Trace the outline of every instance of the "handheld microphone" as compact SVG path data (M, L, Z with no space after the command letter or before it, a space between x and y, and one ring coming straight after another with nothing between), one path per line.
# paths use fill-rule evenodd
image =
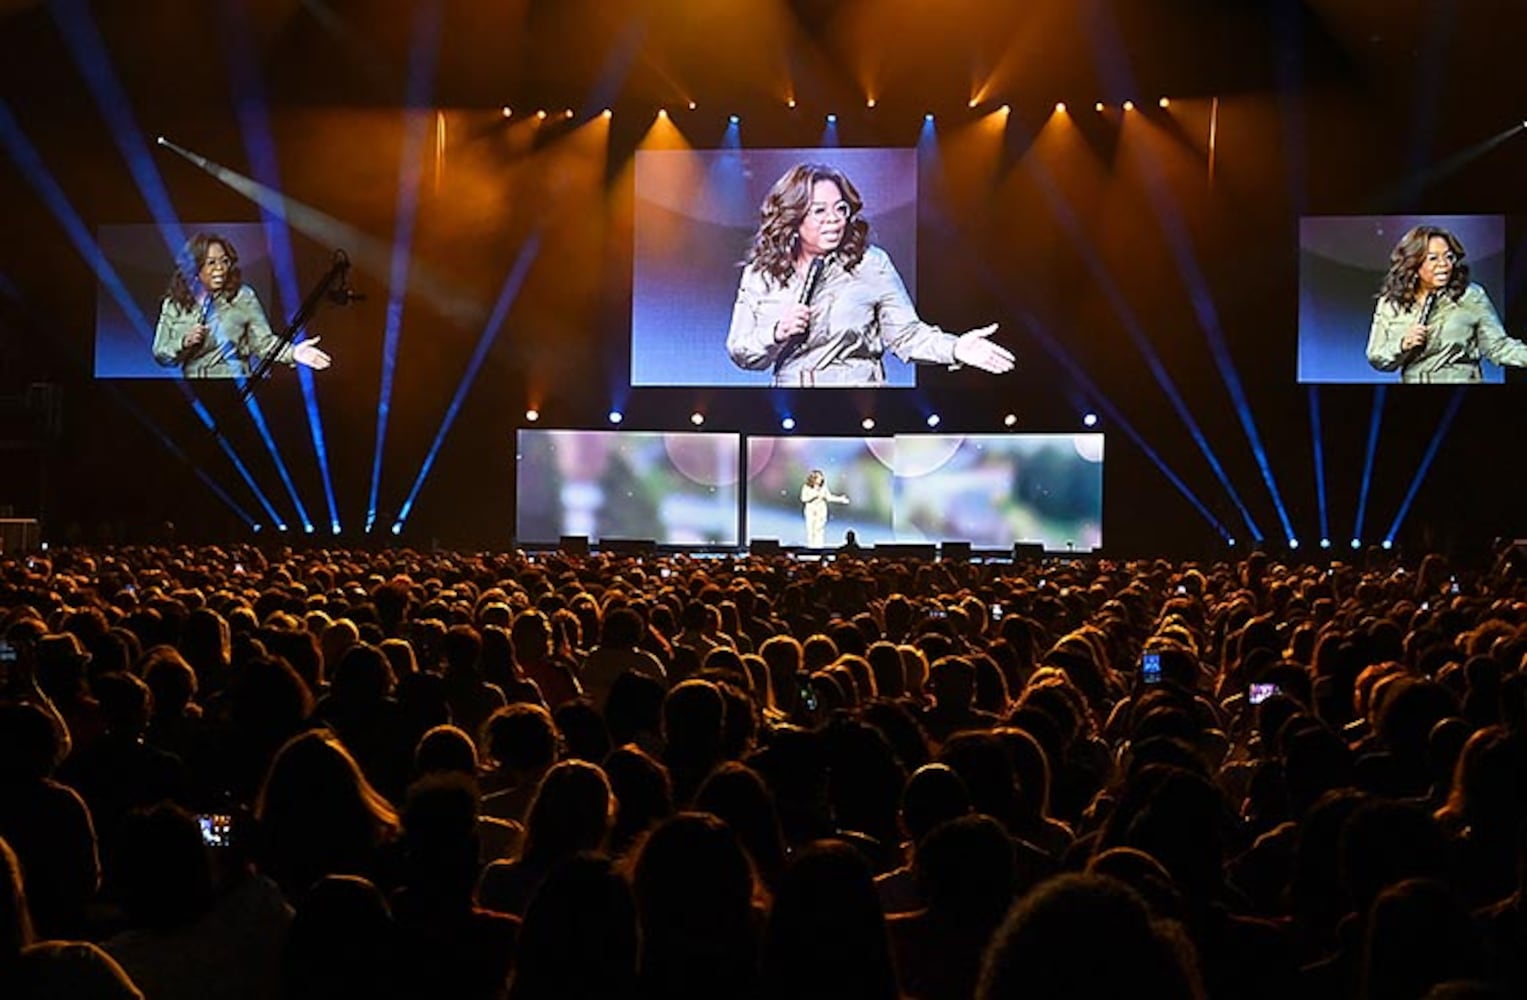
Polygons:
M810 263L799 298L799 305L810 305L816 287L819 282L825 263L825 256L816 256Z
M1438 295L1437 291L1433 291L1428 293L1424 301L1419 322L1423 326L1428 325L1436 306Z
M351 302L364 300L365 296L355 291L350 287L348 278L350 266L348 256L344 250L336 249L333 260L333 271L334 275L333 286L326 295L330 301L342 306Z

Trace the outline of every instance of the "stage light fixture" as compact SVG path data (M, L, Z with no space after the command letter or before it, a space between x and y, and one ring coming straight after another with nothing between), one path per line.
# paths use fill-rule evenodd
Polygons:
M613 114L612 109L608 108L605 108L602 113L602 116L607 119L612 118Z
M787 107L794 110L797 106L797 101L792 97L787 100Z
M1122 104L1122 109L1127 112L1129 111L1133 111L1135 106L1132 100L1127 100Z
M826 120L828 124L835 124L837 121L837 117L835 113L830 113L826 116Z
M869 109L874 109L876 106L876 100L873 98L869 98L866 103L866 107Z
M1009 413L1004 416L1003 421L1004 426L1011 428L1017 425L1018 419L1017 415L1013 413Z
M936 428L940 425L941 421L940 415L936 413L931 413L926 419L927 426L931 429Z
M512 117L512 108L506 105L501 108L502 117L507 119Z
M935 118L933 113L930 112L925 114L925 118L924 119L926 123L930 123L934 122Z
M729 121L731 125L736 125L740 123L740 116L733 114L729 116Z
M391 527L391 533L395 536L400 535L403 527L402 522L395 522Z
M525 411L525 419L529 422L536 422L539 420L540 416L538 409L530 408Z
M690 422L697 427L702 426L705 420L704 414L698 411L694 411L690 417Z
M1381 547L1385 550L1391 550L1393 546L1393 542L1392 539L1386 538L1381 543Z
M978 100L973 97L968 102L968 108L973 109L977 106Z
M1003 104L999 109L1000 113L1004 115L1010 115L1011 111L1009 104Z
M617 425L622 423L624 418L623 413L618 410L611 410L608 415L608 419L611 424Z
M1105 106L1103 102L1099 101L1094 106L1096 112L1101 113L1105 110Z
M1323 550L1329 550L1332 544L1329 538L1324 537L1320 539L1320 548Z
M793 431L796 426L795 418L787 416L781 420L781 428L786 431Z
M1164 96L1160 98L1158 103L1161 108L1165 109L1170 107L1170 101L1168 97Z
M543 108L542 110L538 110L536 116L538 120L544 121L547 117L547 113Z
M1360 549L1362 544L1359 538L1355 537L1351 539L1350 544L1351 549L1356 550Z
M1299 547L1299 540L1295 537L1290 537L1288 540L1288 545L1291 550L1297 550Z
M288 525L285 523L277 523L277 531L284 533L288 531Z
M864 431L871 431L875 428L876 424L875 420L871 417L865 417L860 424Z
M670 116L665 108L660 108L656 116L661 119L666 119Z
M156 137L156 144L162 146L166 145L167 141L164 136L161 135Z
M1090 412L1085 413L1082 420L1084 426L1090 428L1096 426L1098 422L1098 417L1096 413L1088 411Z
M1057 102L1054 107L1055 113L1065 113L1067 109L1065 102Z
M574 111L570 108L564 110L563 117L567 119L572 119L574 116Z
M1227 536L1226 539L1227 546L1233 548L1237 545L1236 540L1233 536Z
M688 102L687 108L692 111L697 109L697 105L695 101L692 100Z

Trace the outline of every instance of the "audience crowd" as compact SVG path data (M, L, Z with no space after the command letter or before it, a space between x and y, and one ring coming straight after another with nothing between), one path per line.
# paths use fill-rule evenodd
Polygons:
M0 996L26 998L952 998L1483 998L1527 996L1527 743L1527 582L1517 550L1480 569L1359 552L1356 563L1284 564L1261 553L1217 564L1096 560L914 562L843 553L834 559L262 549L258 547L68 549L0 562Z

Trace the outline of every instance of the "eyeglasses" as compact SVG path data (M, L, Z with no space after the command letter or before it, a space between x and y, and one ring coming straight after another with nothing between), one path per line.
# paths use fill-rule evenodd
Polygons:
M852 214L852 206L846 201L841 200L831 205L819 202L810 204L807 213L808 217L815 221L822 221L834 216L841 220L847 220Z
M217 258L207 257L203 263L203 267L210 270L228 270L231 266L230 258L224 257Z
M1426 254L1424 261L1429 264L1434 264L1444 262L1450 265L1456 264L1459 257L1450 251L1443 254L1430 253Z

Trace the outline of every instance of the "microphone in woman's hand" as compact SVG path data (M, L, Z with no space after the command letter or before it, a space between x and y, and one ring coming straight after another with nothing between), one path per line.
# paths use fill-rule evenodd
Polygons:
M1438 296L1436 290L1428 293L1424 301L1419 322L1423 326L1428 325L1435 309Z

